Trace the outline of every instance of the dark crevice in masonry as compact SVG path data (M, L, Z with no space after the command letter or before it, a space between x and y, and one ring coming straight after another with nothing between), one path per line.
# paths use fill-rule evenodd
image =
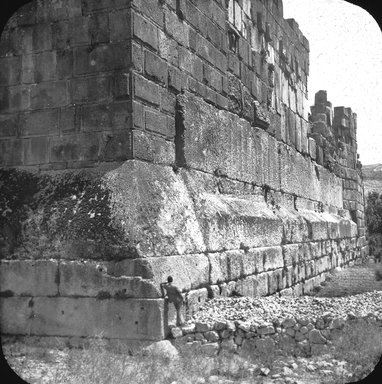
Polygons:
M294 204L294 208L297 212L298 211L297 204L297 196L295 193L293 196L294 202L293 200Z
M269 185L265 184L262 187L262 189L264 193L264 198L266 203L268 203L268 196L271 190L271 187Z
M312 224L308 221L309 220L304 219L307 225L308 231L308 238L312 240L313 238Z
M60 259L58 259L57 268L54 281L57 286L57 296L60 296Z
M175 113L175 155L176 167L186 167L186 162L184 150L185 141L184 138L185 131L184 124L184 110L177 99Z
M286 229L284 224L283 227L282 234L281 245L285 245L287 244ZM284 250L282 247L283 259L284 257Z

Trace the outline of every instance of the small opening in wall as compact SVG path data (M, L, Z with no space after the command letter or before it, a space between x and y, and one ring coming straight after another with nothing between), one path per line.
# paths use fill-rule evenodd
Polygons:
M351 220L355 223L357 223L357 215L356 210L350 210L350 212Z
M317 179L320 180L320 175L319 170L317 166L315 166L315 171Z
M237 53L238 51L238 37L236 33L232 30L229 30L228 33L228 37L229 49L233 52Z

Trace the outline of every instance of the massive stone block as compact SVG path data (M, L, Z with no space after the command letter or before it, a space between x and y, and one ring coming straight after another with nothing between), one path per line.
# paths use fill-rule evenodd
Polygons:
M94 263L73 261L62 261L59 266L58 288L60 296L75 296L88 297L109 298L113 297L118 298L159 298L161 294L157 286L154 285L152 281L144 280L140 277L136 276L132 277L128 276L122 276L116 277L108 274L106 270Z
M58 282L59 277L58 264L57 260L2 260L0 264L0 288L1 296L56 296L58 293Z
M114 338L136 340L158 340L164 338L164 328L163 319L164 303L163 299L142 300L136 299L106 299L63 297L13 297L0 300L0 321L2 334L61 336L102 336L106 338Z

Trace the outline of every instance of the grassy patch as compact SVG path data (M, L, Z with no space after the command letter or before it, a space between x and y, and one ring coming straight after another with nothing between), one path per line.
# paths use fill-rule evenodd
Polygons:
M334 350L333 354L336 359L340 359L345 361L349 364L350 370L353 375L352 380L358 380L363 378L373 371L382 355L382 327L376 323L367 322L360 319L346 323L345 328L337 336L333 338L333 344ZM339 371L336 378L338 383L344 383L343 378Z

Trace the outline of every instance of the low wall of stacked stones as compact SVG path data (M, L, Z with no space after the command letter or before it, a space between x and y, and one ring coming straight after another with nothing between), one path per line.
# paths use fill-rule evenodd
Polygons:
M211 356L227 352L236 353L242 356L267 355L271 358L272 354L285 353L289 356L303 356L307 357L328 352L334 341L350 332L347 327L361 323L365 326L369 324L382 327L382 319L373 315L357 318L353 315L349 315L345 318L334 317L324 314L316 319L298 318L292 317L270 323L259 323L239 321L218 321L214 323L205 323L197 322L181 327L172 328L172 341L176 347L197 350Z

